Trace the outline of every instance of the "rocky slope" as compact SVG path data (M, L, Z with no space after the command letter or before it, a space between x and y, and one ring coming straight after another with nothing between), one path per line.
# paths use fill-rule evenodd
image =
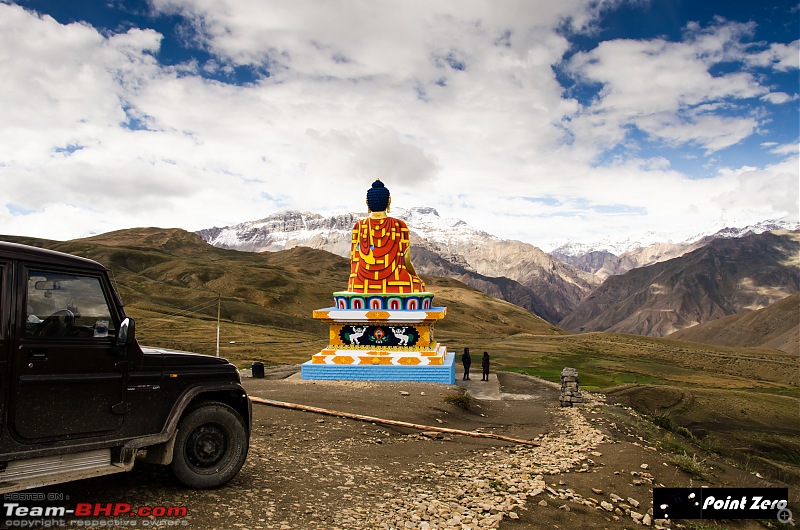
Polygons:
M617 256L605 250L591 250L575 256L557 249L549 253L551 256L578 269L591 274L595 274L603 267L607 260L611 260L617 258Z
M670 339L732 346L759 347L773 348L792 353L800 354L800 293L785 298L763 309L729 316L709 322L677 331L669 335Z
M665 336L675 331L736 313L763 308L800 290L800 281L797 274L800 239L797 232L784 231L753 234L737 239L715 239L705 246L681 257L630 271L623 275L610 277L588 297L568 316L560 322L560 326L571 331L608 331L657 336Z

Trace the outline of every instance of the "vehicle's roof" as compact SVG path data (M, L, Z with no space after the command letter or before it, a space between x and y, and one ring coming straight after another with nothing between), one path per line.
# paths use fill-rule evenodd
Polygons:
M60 252L31 246L8 242L0 241L0 259L6 257L36 261L41 262L67 264L86 268L101 269L105 270L104 266L94 260Z

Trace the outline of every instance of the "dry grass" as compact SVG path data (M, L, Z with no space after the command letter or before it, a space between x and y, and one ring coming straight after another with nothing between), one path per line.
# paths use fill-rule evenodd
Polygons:
M698 460L696 453L690 456L686 453L678 455L670 459L670 463L671 463L689 475L695 478L702 479L704 478L707 471L704 460Z

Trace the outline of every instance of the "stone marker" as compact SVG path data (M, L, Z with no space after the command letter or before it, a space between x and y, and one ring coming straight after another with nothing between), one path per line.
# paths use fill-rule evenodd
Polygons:
M561 375L561 388L560 405L563 407L571 407L575 403L584 403L585 399L579 390L579 377L576 369L572 368L563 368Z

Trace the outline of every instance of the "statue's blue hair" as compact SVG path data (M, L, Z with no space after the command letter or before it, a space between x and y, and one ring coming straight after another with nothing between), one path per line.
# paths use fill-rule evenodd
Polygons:
M387 209L390 195L390 192L380 180L376 180L372 185L372 186L367 192L367 203L370 211L377 212L385 211Z

